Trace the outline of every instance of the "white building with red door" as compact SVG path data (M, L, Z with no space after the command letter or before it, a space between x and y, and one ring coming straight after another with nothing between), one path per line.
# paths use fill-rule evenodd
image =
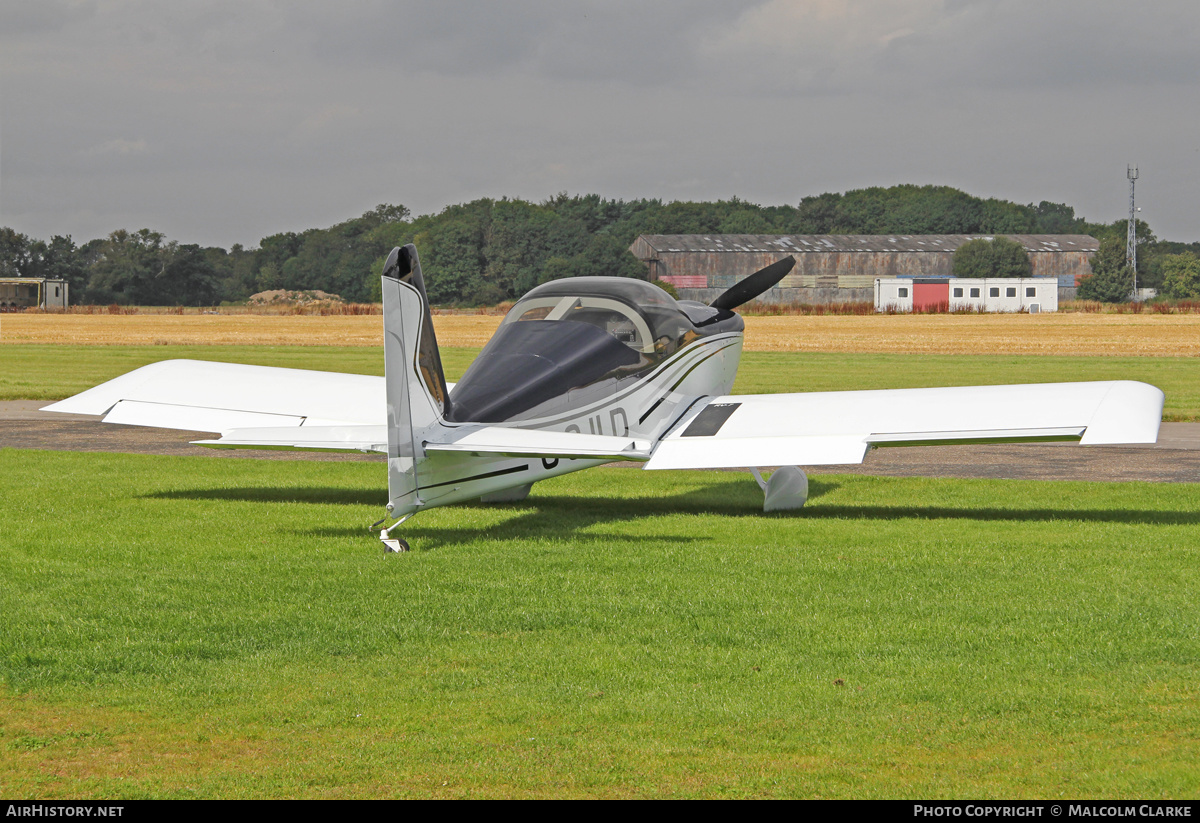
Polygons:
M955 311L1002 312L1052 312L1058 309L1058 278L1003 278L981 279L952 278L878 278L874 282L874 304L877 311L922 312Z

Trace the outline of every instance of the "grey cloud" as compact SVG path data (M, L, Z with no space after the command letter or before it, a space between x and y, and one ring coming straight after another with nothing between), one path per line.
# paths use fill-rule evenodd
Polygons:
M479 3L466 0L436 3L370 3L350 5L360 13L350 16L341 13L344 6L311 5L290 7L290 27L306 31L306 49L324 63L360 65L364 63L461 77L483 72L518 70L545 77L593 81L618 80L641 85L686 77L694 68L693 44L698 32L728 24L752 2L723 2L712 0L682 4L668 1L558 3L535 0L507 3Z
M96 4L92 2L71 2L67 0L45 0L37 3L16 3L12 2L0 4L0 40L18 40L31 36L40 36L59 31L71 25L91 18L96 12Z
M1116 219L1123 210L1124 162L1141 161L1147 212L1159 234L1189 240L1200 234L1190 215L1200 213L1200 154L1194 146L1197 60L1191 59L1200 10L1174 1L1146 4L1127 17L1125 4L844 0L674 3L254 2L243 0L170 5L145 0L111 0L100 5L5 2L27 32L1 49L4 188L0 223L37 236L70 232L80 239L145 225L187 242L254 245L265 234L335 223L384 201L404 203L419 213L484 195L544 199L561 190L617 197L710 198L736 195L761 202L795 202L808 193L901 182L949 184L986 196L1066 201L1091 219Z
M1200 56L1197 52L1200 19L1194 2L1163 2L1132 7L1116 4L1105 6L1092 2L1036 2L1012 0L1002 3L960 2L949 5L949 12L924 29L891 42L879 66L893 82L915 82L943 89L1054 88L1066 90L1107 85L1191 84L1200 79Z

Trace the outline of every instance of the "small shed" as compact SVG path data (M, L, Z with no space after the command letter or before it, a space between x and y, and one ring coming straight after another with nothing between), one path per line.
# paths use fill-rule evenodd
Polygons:
M879 278L875 280L874 304L877 311L891 310L904 312L923 311L928 312L947 311L1012 312L1056 312L1058 307L1058 279L1051 277L1038 278L992 278L984 279L962 278Z
M29 277L15 277L11 278L0 278L0 312L20 311L29 308L65 308L68 304L68 283L60 279Z

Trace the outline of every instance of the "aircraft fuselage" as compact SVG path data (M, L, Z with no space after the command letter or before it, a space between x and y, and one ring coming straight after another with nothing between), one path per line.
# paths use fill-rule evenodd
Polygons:
M698 399L730 393L742 351L741 331L705 337L688 344L648 374L610 396L556 413L510 423L514 428L614 436L656 440L668 431ZM611 462L607 460L542 458L537 460L517 459L464 452L452 454L430 454L420 465L418 492L421 502L413 511L492 495L549 478ZM437 426L466 427L472 424L441 422Z

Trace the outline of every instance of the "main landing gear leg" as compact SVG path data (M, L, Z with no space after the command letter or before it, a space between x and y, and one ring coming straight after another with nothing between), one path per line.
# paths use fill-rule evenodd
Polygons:
M380 531L380 537L385 553L397 553L410 551L411 548L407 541L401 538L394 538L390 536L390 532L402 524L412 516L411 513L402 517L391 526ZM386 517L372 525L372 530L386 521Z
M808 495L808 477L798 466L784 466L775 470L768 479L764 480L759 470L755 467L750 470L764 493L764 512L795 510L802 508L806 503Z

